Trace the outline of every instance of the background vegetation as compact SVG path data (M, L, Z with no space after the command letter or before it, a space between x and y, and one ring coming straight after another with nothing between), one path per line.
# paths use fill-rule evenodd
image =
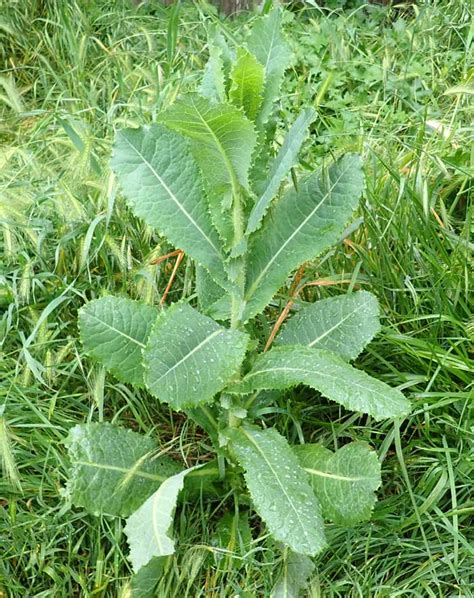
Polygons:
M279 111L282 132L302 106L315 105L319 115L305 150L305 161L314 167L326 157L354 149L364 155L368 187L351 240L319 262L307 265L303 280L320 284L307 287L300 300L310 301L356 287L372 290L382 303L384 329L358 362L366 371L405 391L414 404L413 414L399 425L353 415L304 391L290 397L301 417L289 419L284 400L274 423L291 438L319 439L334 447L356 437L374 445L383 465L383 488L371 522L348 530L328 525L330 548L319 557L308 596L371 596L470 597L474 586L473 509L474 386L473 249L472 43L474 30L468 0L434 0L395 9L373 6L338 10L311 2L298 3L286 15L286 33L295 53ZM135 8L127 2L98 0L62 2L31 0L7 4L0 17L0 260L0 449L4 475L0 482L0 597L126 597L129 571L121 520L94 518L70 506L62 492L68 471L63 442L70 427L79 422L108 420L152 435L177 458L191 464L207 455L207 441L202 432L143 393L130 390L83 357L76 324L77 310L86 300L114 292L159 304L174 261L154 265L152 260L172 250L130 215L116 189L107 161L115 127L149 122L183 90L194 86L207 58L205 25L218 20L211 7L201 2L166 8L151 2ZM159 596L268 596L280 564L274 547L250 512L251 538L242 519L240 536L219 518L233 505L222 502L184 504L177 516L178 555L170 560L159 589ZM192 296L194 273L184 259L168 300ZM223 34L241 40L252 16L222 22ZM275 321L287 299L291 280L269 314ZM271 329L263 317L257 322L263 343Z

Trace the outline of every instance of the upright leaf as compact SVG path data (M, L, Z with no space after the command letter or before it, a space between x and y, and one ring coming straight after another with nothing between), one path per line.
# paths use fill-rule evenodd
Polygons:
M287 551L284 560L282 571L272 591L270 598L299 598L300 592L306 588L310 576L315 568L315 563L307 556L289 551Z
M136 129L125 129L117 133L111 165L116 174L130 206L134 213L169 239L173 245L183 250L208 269L212 276L222 284L227 284L220 241L212 223L202 188L202 181L197 164L191 153L188 141L162 126L153 125Z
M208 38L209 54L209 58L206 64L200 88L200 94L211 101L217 103L225 101L225 85L224 62L222 56L222 48L213 42L214 32L210 32Z
M178 101L160 116L160 120L170 128L191 139L191 146L204 178L213 223L226 247L231 247L234 236L234 224L230 210L235 196L240 193L240 186L247 190L249 186L248 178L252 155L256 141L256 134L251 123L240 110L229 104L213 104L204 98L196 95L189 95Z
M128 518L125 530L130 548L130 559L135 574L155 557L161 557L173 554L175 549L173 540L169 533L173 521L173 517L179 493L183 486L185 476L197 467L192 467L168 478L152 496Z
M150 333L159 313L156 308L130 299L110 296L91 301L79 310L79 323L82 341L86 352L101 363L121 381L137 385L143 385L142 351L145 347Z
M145 382L151 393L163 402L169 403L176 410L194 406L211 401L217 392L221 391L237 372L245 355L248 337L244 333L219 326L215 321L201 314L187 304L175 304L159 317L151 333L147 347L144 352Z
M258 20L255 24L247 41L247 48L258 60L264 66L265 76L265 84L264 97L258 120L261 125L266 123L272 111L274 102L279 93L280 87L284 72L290 63L291 53L281 33L281 13L279 9L275 8L266 16Z
M374 295L365 291L359 291L354 293L320 300L301 309L284 327L275 344L280 345L291 345L298 344L332 351L347 360L354 360L380 330L378 302Z
M363 188L363 177L360 159L357 155L346 155L335 163L327 170L313 174L300 183L298 190L291 189L274 205L265 218L263 226L250 238L248 271L245 298L247 304L244 317L248 319L261 311L284 282L291 271L306 261L314 258L337 241L342 233L346 224L356 207Z
M263 98L262 94L264 85L264 68L252 54L243 49L239 49L237 55L237 60L231 74L231 80L232 82L229 94L230 101L237 107L243 109L245 114L251 121L255 120Z
M262 430L254 426L247 426L228 430L226 434L230 441L230 448L245 471L244 476L257 512L266 523L273 536L296 552L313 556L325 547L324 531L319 505L304 473L286 441L275 429Z
M247 393L262 389L281 389L304 384L320 392L328 398L354 411L368 414L377 419L403 417L410 412L410 404L401 392L357 369L348 364L339 356L326 350L297 346L284 346L275 348L268 352L258 356L251 371L246 375L241 383L229 390L232 392Z
M91 424L77 425L71 429L66 444L71 465L70 474L67 490L74 504L85 508L93 514L103 514L125 517L131 513L157 489L163 481L181 469L176 462L165 456L154 458L153 454L156 450L156 444L149 438L128 430L118 428L108 424Z
M309 444L293 447L301 465L310 476L311 481L314 491L320 502L325 517L340 525L352 525L370 518L372 510L376 500L375 492L381 484L381 468L376 454L365 442L352 442L339 449L334 453L321 445L315 444Z
M228 104L220 104L214 105L204 98L190 94L177 102L162 114L160 119L166 126L191 139L194 154L211 189L218 191L225 190L229 187L237 187L239 184L248 189L248 174L251 162L251 156L256 142L256 134L251 124L238 109Z
M315 118L317 112L312 108L306 108L298 117L290 129L283 144L273 162L267 179L264 185L264 191L252 209L247 225L246 234L249 235L255 231L260 227L262 220L271 202L278 190L281 183L297 160L300 149L308 133L309 127Z

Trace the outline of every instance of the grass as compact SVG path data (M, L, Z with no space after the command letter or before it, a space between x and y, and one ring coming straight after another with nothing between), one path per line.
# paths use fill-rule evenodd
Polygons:
M368 185L359 216L364 219L345 245L306 268L305 279L349 280L340 286L306 288L301 301L331 295L348 286L368 288L379 297L384 315L383 331L359 360L360 367L406 392L413 402L414 413L399 425L357 416L301 392L291 398L301 418L289 419L283 401L278 412L269 417L292 438L319 439L331 447L352 438L369 440L381 456L384 481L372 522L347 530L328 525L329 549L317 558L308 597L468 597L473 595L473 422L474 321L472 312L474 207L472 203L472 17L467 1L433 1L391 11L375 7L341 11L297 5L285 20L295 57L280 106L282 130L303 104L317 105L319 117L303 159L313 165L345 150L363 151ZM63 441L69 428L78 422L107 420L153 434L180 459L190 462L206 455L206 440L194 425L113 379L83 356L76 327L77 309L88 299L112 292L159 303L173 263L151 266L152 258L172 250L130 215L118 194L107 164L114 128L149 121L184 88L192 87L205 60L203 20L211 19L204 5L183 8L178 16L155 3L132 9L128 2L31 2L9 3L0 20L0 218L2 222L0 288L0 449L4 474L0 484L0 597L126 597L129 574L122 521L92 517L70 505L62 492L68 473ZM268 596L282 562L250 509L251 543L225 551L229 539L215 533L219 517L234 504L227 500L183 504L177 515L178 554L167 564L157 596ZM169 301L193 295L193 269L184 261ZM268 321L259 321L263 341L287 298L282 290ZM223 24L228 35L241 39L248 24L244 18ZM248 504L240 505L242 538ZM455 91L460 84L471 91Z

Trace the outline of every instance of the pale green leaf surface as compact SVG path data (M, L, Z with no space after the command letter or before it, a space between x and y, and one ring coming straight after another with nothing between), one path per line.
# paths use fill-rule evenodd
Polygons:
M125 531L130 549L129 557L135 574L148 564L153 558L166 556L175 553L174 541L169 534L173 521L173 517L179 493L183 487L185 476L197 467L192 467L172 476L162 483L158 490L143 503L127 520Z
M248 189L248 174L251 162L251 157L256 141L256 134L250 121L235 107L228 104L212 104L206 99L196 95L190 94L177 101L170 108L160 115L160 119L166 126L191 139L195 157L201 168L203 175L207 180L210 188L219 192L229 187L235 188L238 183Z
M208 205L202 189L203 183L197 164L191 153L188 140L158 124L137 129L125 129L117 133L111 164L112 168L116 174L129 204L135 214L166 237L175 246L183 250L208 269L212 276L222 284L226 284L226 278L220 241L208 211Z
M237 60L231 74L231 79L232 83L229 93L229 100L237 107L243 109L245 114L251 121L255 120L263 98L262 94L264 86L264 68L252 54L243 49L238 49Z
M301 465L309 475L314 491L320 502L324 516L339 525L352 525L370 518L376 499L375 491L381 486L381 467L375 451L371 450L368 444L361 442L352 442L339 449L334 453L321 445L315 444L307 444L293 447Z
M160 312L156 308L130 299L110 296L91 301L82 307L79 311L79 324L81 337L86 353L101 363L121 381L137 385L143 385L142 351L145 347L152 328Z
M284 560L282 571L271 593L271 598L298 598L301 591L307 588L308 580L315 568L315 563L307 556L289 551Z
M206 64L200 87L200 94L204 97L215 103L217 103L225 101L225 85L224 64L222 56L222 49L211 40L213 39L209 39L209 58Z
M410 412L410 404L401 392L351 366L337 355L325 350L294 345L278 347L258 356L251 371L245 376L241 383L231 388L228 392L247 393L262 389L279 389L290 388L299 384L304 384L318 391L328 398L354 411L371 415L376 419L403 417Z
M155 589L163 573L164 566L168 557L155 557L149 561L147 565L141 568L139 572L132 575L130 582L130 588L131 596L128 598L156 598Z
M292 189L286 192L282 198L272 206L264 219L263 225L249 240L249 258L245 296L246 304L244 316L247 320L261 311L285 281L290 272L304 262L314 258L335 243L340 237L347 223L356 207L363 188L363 175L359 155L346 155L327 169L313 174L300 183L298 190Z
M273 161L270 172L264 186L264 190L251 211L247 225L246 234L249 235L260 227L263 218L269 206L271 201L277 192L281 183L297 160L299 152L304 141L308 134L309 127L315 118L317 112L312 108L306 108L298 117L290 129L277 155Z
M151 393L161 401L168 403L178 410L187 407L192 407L211 401L217 392L221 391L238 371L246 352L248 336L241 332L224 328L208 317L201 314L187 304L175 304L159 317L151 333L147 347L144 352L145 382Z
M282 542L296 552L313 556L325 547L324 529L319 505L310 485L306 474L299 465L298 461L287 442L275 429L262 430L254 426L248 426L230 429L226 433L230 443L230 448L245 471L245 479L257 512L265 522L274 538Z
M289 320L276 340L275 345L291 345L298 344L332 351L347 360L354 360L364 348L380 330L379 313L379 307L376 297L367 291L358 291L350 294L324 299L304 307L293 317Z
M267 15L256 21L247 42L247 48L258 60L264 66L265 74L265 84L264 97L258 121L262 125L266 123L272 111L274 102L278 96L284 72L290 63L291 52L281 32L281 11L277 7Z
M70 431L66 443L71 466L67 490L74 505L85 508L90 512L97 515L102 513L115 516L126 517L148 498L160 485L163 481L181 469L179 464L167 457L153 458L153 452L156 452L156 444L149 438L129 430L118 428L106 423L95 423L74 426Z

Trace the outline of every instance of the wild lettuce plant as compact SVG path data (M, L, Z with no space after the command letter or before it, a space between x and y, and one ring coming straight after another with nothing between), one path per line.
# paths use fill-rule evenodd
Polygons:
M195 261L197 305L182 301L163 309L123 297L108 296L89 302L80 310L79 321L84 350L122 382L147 390L151 401L157 400L195 420L208 433L217 457L213 462L185 469L166 456L157 456L153 439L107 424L84 424L72 428L67 443L72 467L68 489L72 502L93 512L128 518L125 529L130 549L129 557L138 579L157 578L164 558L174 553L173 515L181 488L204 488L208 481L224 485L231 471L233 493L248 493L253 506L271 534L301 567L325 547L324 519L346 526L369 518L380 482L380 466L376 454L364 442L352 442L333 452L318 443L293 446L273 427L267 427L259 405L268 405L270 391L305 385L348 409L380 419L404 417L410 409L407 399L398 391L350 365L379 330L379 308L374 295L364 291L322 300L300 309L284 326L271 349L262 352L253 333L252 319L261 314L295 269L338 243L357 206L365 184L359 155L344 155L329 166L288 181L316 113L308 107L296 118L279 150L274 151L272 112L291 55L280 32L280 12L276 10L257 21L244 47L233 52L215 30L210 32L210 57L198 93L186 94L159 115L156 124L117 132L111 164L131 211Z

